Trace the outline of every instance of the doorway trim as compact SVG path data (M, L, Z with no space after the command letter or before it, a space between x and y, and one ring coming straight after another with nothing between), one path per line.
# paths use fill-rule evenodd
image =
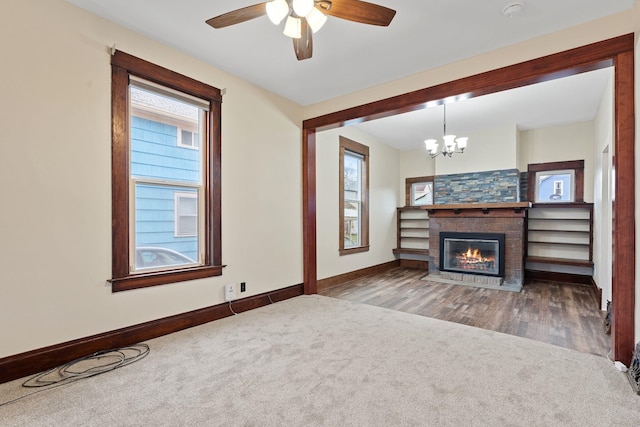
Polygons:
M316 166L316 132L425 108L427 102L441 100L449 96L464 94L471 98L612 66L614 67L614 135L615 201L613 209L613 254L612 285L613 313L612 336L612 357L629 366L634 347L635 275L635 160L634 156L635 134L634 99L634 34L628 34L617 37L430 87L309 119L303 121L302 138L303 232L303 260L304 290L306 294L317 294Z

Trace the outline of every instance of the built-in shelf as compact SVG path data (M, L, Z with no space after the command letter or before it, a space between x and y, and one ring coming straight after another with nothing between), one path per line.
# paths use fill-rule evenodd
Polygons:
M427 211L418 207L401 207L397 209L397 246L392 252L397 255L405 254L412 255L429 255L429 215Z
M526 262L530 263L577 267L593 267L593 203L552 204L546 203L544 204L533 204L532 208L528 210L527 221Z

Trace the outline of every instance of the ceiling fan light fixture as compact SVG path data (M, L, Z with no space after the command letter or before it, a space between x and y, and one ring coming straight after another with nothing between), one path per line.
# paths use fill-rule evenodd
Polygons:
M300 18L292 17L294 16L288 16L283 33L287 36L291 38L297 39L301 38L301 22Z
M311 11L306 17L306 19L313 33L315 33L325 24L327 20L327 16L320 11L314 7Z
M289 13L289 6L286 0L273 0L266 3L266 11L267 15L271 21L275 25L279 25L282 21Z
M300 17L306 17L311 11L314 7L314 0L293 0L292 5L294 12Z

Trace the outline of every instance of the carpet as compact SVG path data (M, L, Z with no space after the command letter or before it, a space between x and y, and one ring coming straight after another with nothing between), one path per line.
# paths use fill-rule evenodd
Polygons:
M318 295L298 297L146 342L151 350L146 358L117 370L33 395L0 407L0 424L11 426L135 426L144 425L167 426L511 426L640 426L640 397L634 394L627 380L607 359L505 334ZM21 389L19 380L0 385L0 403L32 391Z

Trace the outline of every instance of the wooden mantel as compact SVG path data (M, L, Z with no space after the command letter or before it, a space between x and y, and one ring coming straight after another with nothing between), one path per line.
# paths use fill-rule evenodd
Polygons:
M515 202L511 203L475 203L453 204L447 204L423 206L422 208L427 210L430 216L448 216L452 214L463 216L476 216L480 215L501 216L524 216L525 211L532 206L531 202Z

